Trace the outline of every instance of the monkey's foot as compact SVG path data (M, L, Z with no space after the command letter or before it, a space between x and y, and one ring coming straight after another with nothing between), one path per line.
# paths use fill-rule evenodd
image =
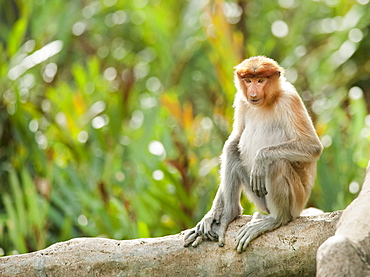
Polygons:
M266 216L260 219L254 219L242 227L239 231L236 239L236 243L235 248L238 253L245 251L249 243L254 239L266 232L271 231L277 228L282 225L282 222L271 217Z

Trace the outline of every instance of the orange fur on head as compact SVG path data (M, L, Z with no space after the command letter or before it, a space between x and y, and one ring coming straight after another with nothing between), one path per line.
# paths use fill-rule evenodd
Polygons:
M267 107L273 105L279 97L281 93L280 78L284 73L284 69L274 60L263 56L256 56L245 60L236 66L235 67L235 83L237 88L242 91L249 103L255 106ZM244 82L245 79L250 79L255 80L262 79L266 79L261 86L250 85ZM252 93L255 99L261 99L258 104L253 103L253 97L251 98Z
M263 56L256 56L245 60L236 66L234 67L235 71L240 77L255 78L267 78L272 76L276 74L279 76L284 73L284 69L280 66L279 66L277 62L270 58Z

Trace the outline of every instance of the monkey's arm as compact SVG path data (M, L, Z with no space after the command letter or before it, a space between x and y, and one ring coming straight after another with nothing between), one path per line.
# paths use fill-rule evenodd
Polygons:
M268 164L278 159L285 159L291 162L309 162L319 157L323 149L322 145L318 138L311 138L303 140L293 140L279 144L262 148L258 151L255 158L255 162Z
M286 126L286 132L292 139L286 142L261 148L256 154L251 172L251 189L257 196L261 197L267 194L265 183L266 167L270 164L279 159L285 159L291 162L300 162L304 163L313 161L319 157L323 151L323 147L317 135L311 120L301 100L296 92L288 96L285 101L289 105L283 109L285 113L281 116L284 122L283 126Z
M238 145L239 141L239 137L230 137L226 143L222 154L221 175L221 183L210 210L197 225L186 234L184 246L192 245L194 248L205 239L212 240L218 240L219 247L224 245L225 232L229 223L242 213L242 208L240 204L241 184L243 182L249 183L249 177L241 162Z
M223 246L226 229L230 222L242 213L242 209L240 205L241 182L245 182L249 183L249 177L241 162L239 148L238 146L241 134L244 129L244 117L242 116L243 108L240 101L235 103L235 116L233 130L229 138L224 145L223 152L221 158L221 183L210 210L197 225L196 227L188 231L188 232L185 236L185 246L189 246L190 244L195 247L205 239L214 240L218 240L219 246Z
M262 148L257 152L251 172L251 189L257 196L262 197L267 194L265 183L266 167L270 164L279 159L285 159L291 162L311 162L319 157L323 149L322 144L314 132L313 134L303 139L299 139L293 140L279 144Z
M273 162L279 159L285 159L291 162L311 162L320 156L323 150L323 147L317 135L311 120L302 102L297 93L296 93L285 99L289 103L288 108L285 108L285 114L282 115L285 128L285 131L291 139L282 143L261 148L257 153L255 160L256 163L265 163L265 165Z

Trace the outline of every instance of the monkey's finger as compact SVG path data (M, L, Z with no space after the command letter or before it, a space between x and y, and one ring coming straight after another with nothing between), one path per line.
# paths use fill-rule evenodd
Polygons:
M260 180L257 176L255 179L255 190L254 192L259 198L261 194L260 187Z
M251 176L250 180L250 184L252 192L256 193L254 192L256 192L255 181L253 177Z
M244 242L241 249L242 252L246 250L248 245L249 245L250 241L251 241L250 237L247 237L247 238Z
M236 251L237 249L237 253L241 253L243 252L243 248L244 242L246 238L243 237L237 244Z
M204 220L203 226L203 230L202 228L203 234L206 234L210 232L211 230L212 222L214 221L207 220L205 222Z
M254 182L255 182L255 187L254 192L259 198L259 182L257 178L256 178Z
M249 228L245 228L244 233L243 231L243 236L239 239L236 250L237 250L238 253L241 253L246 250L247 247L251 239L250 236L250 230Z
M197 237L197 236L195 233L193 234L186 239L185 240L184 247L187 247L195 241Z
M262 188L263 196L264 196L268 194L268 192L266 188L265 180L264 179Z
M259 184L258 185L259 193L259 197L263 197L265 194L264 195L265 187L265 180L263 176L258 176L258 180Z
M205 233L205 237L212 241L214 241L218 240L218 236L214 231L210 230L209 232Z
M194 229L189 230L185 235L185 238L183 239L187 240L190 236L196 232Z
M219 247L223 247L225 243L225 231L227 230L221 230L219 235L218 242Z
M199 233L201 228L201 224L199 223L198 223L195 228L196 229L196 233Z
M265 181L263 176L261 176L260 179L260 194L261 196L259 197L264 197L265 195Z
M241 240L245 234L245 231L243 227L239 232L235 240L236 241L234 249L237 250L238 253L241 253L238 251L239 247L240 243L241 245Z
M258 196L260 197L264 197L266 195L265 182L263 177L261 176L260 175L258 182L259 180L258 191Z
M245 235L248 231L248 229L247 225L244 225L238 232L236 239L238 245L239 242ZM237 249L237 247L234 248Z
M197 225L196 234L198 236L200 236L204 234L204 224L200 223Z
M194 247L194 248L198 246L202 241L203 240L203 236L198 236L194 242L193 244L192 242L192 247Z

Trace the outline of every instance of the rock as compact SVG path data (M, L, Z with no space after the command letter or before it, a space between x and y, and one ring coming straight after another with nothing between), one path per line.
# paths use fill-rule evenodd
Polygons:
M325 213L320 209L315 208L313 207L309 207L311 208L304 209L301 213L300 215L303 216L310 216L319 215Z
M315 262L316 252L321 243L334 234L336 224L342 212L334 212L313 216L303 216L285 226L281 227L254 240L249 246L246 252L239 254L234 250L234 238L239 228L251 219L251 216L242 216L230 224L226 236L226 243L224 247L220 247L214 242L204 242L196 248L183 248L183 233L175 235L158 238L139 239L122 241L102 238L78 238L63 242L57 243L43 250L27 254L8 256L0 258L0 276L130 276L265 276L315 276L316 267Z
M336 276L370 276L370 166L368 166L366 177L361 191L358 197L347 207L338 223L336 232L334 236L330 238L319 248L317 256L317 276L323 277Z

